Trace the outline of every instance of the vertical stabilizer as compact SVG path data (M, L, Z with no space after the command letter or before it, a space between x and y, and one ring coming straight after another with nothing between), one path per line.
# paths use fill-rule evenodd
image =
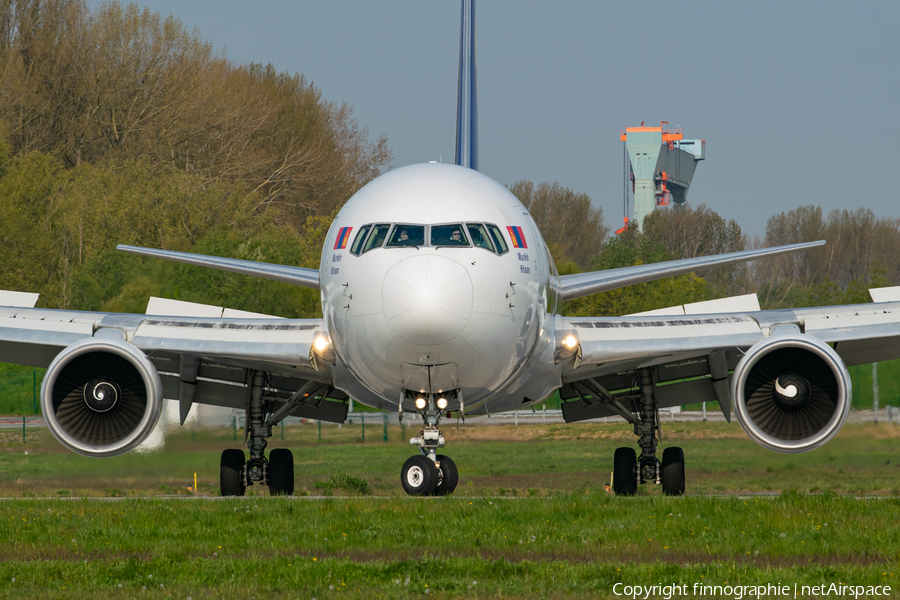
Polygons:
M475 17L475 0L462 0L458 94L456 153L455 161L458 165L478 170L477 117L476 52Z

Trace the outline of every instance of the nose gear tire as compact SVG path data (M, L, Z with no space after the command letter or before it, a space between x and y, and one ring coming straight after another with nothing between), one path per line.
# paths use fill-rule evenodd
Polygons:
M438 470L433 461L425 456L419 455L408 458L401 471L401 483L405 492L409 495L416 496L427 496L433 494L438 484L439 476Z
M437 455L437 459L440 464L439 468L442 474L439 483L433 492L435 496L444 496L452 494L458 483L458 471L454 462L448 457L444 455Z

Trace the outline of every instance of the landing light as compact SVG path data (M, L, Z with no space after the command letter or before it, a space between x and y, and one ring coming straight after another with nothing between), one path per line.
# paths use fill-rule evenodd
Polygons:
M324 351L330 344L329 340L326 337L322 336L316 339L314 343L315 349L320 352Z
M447 407L448 403L447 399L443 397L441 397L437 399L437 407L441 410L445 409Z
M570 334L562 340L562 345L569 349L573 349L577 346L578 342L574 335Z
M416 407L420 410L424 410L427 406L427 402L425 398L421 397L420 397L416 399L415 403Z

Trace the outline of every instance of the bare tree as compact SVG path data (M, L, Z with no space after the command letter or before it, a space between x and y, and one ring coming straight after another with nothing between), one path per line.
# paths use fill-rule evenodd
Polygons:
M532 182L523 180L509 186L510 191L518 198L529 211L536 223L543 237L555 252L557 262L568 260L574 261L583 269L587 269L590 263L599 253L610 229L604 222L602 208L592 206L589 195L576 192L558 183L542 183L536 187Z
M770 246L819 240L826 240L826 246L801 253L795 253L770 259L756 267L753 279L758 288L764 291L768 305L777 306L787 303L800 292L818 286L831 286L839 290L845 290L852 285L866 285L876 278L897 285L900 281L900 218L877 218L870 209L860 208L853 211L833 210L825 217L820 207L808 205L770 217L767 224L765 240L754 240L754 247Z
M746 239L737 223L733 220L727 221L704 204L694 208L689 204L670 210L658 210L646 215L643 224L643 234L650 243L657 243L671 258L678 259L740 251L746 247ZM714 269L700 274L719 294L728 295L741 292L745 273L743 266L738 265L730 267Z

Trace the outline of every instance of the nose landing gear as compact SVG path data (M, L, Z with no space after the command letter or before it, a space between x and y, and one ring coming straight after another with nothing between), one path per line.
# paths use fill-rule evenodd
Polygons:
M458 470L453 460L446 456L437 454L436 450L444 446L444 438L437 426L443 416L442 409L447 407L445 399L441 408L438 402L444 398L436 400L433 394L418 397L416 402L425 425L417 437L410 439L410 444L418 446L420 454L409 458L404 464L401 473L401 483L405 492L409 495L418 496L443 496L451 494L458 485Z

